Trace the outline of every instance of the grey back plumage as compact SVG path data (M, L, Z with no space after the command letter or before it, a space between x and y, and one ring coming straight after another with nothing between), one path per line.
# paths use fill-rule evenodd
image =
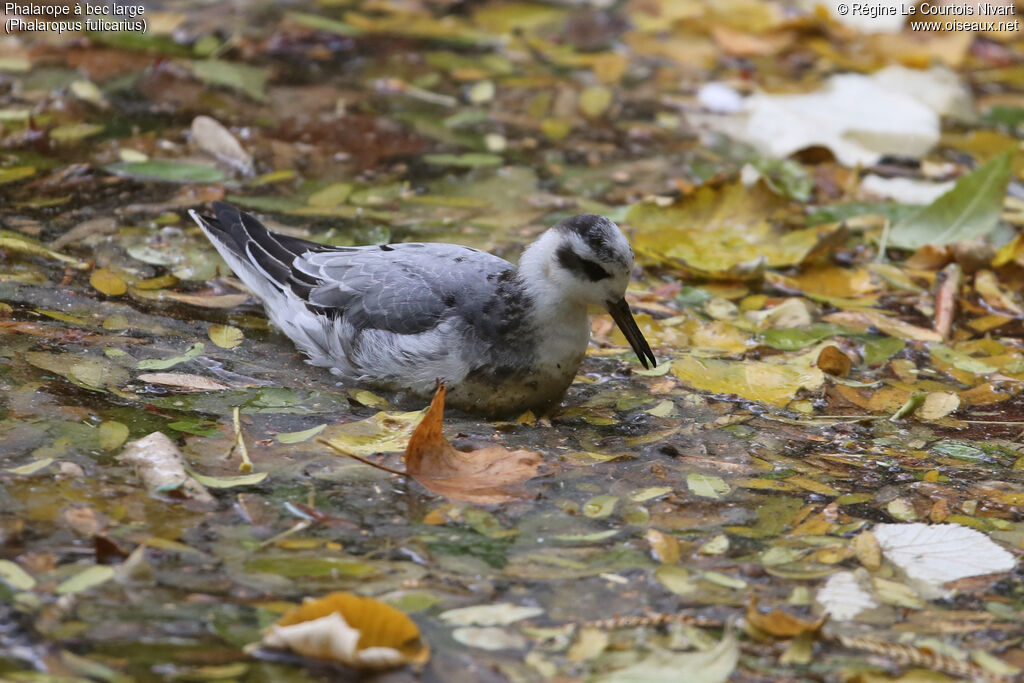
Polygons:
M219 201L213 205L215 216L193 216L238 276L263 299L269 317L305 351L313 364L328 367L343 378L358 380L372 379L381 384L433 386L440 366L450 374L444 378L456 382L483 365L521 365L533 351L526 343L520 348L509 348L508 340L498 338L511 325L523 324L523 294L517 284L515 266L498 257L466 246L432 243L405 243L360 247L331 247L271 232L249 215Z

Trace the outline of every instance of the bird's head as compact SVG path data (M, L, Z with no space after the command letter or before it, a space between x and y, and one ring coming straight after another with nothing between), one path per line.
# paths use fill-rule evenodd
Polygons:
M634 264L633 251L619 227L603 215L583 214L564 219L551 228L529 247L523 257L522 263L543 279L550 292L564 300L583 304L600 306L608 310L645 367L656 364L653 353L637 326L624 296Z

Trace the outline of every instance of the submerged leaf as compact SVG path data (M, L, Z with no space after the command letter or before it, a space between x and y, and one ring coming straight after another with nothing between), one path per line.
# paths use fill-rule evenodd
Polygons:
M202 342L196 342L184 353L180 355L165 359L148 359L140 360L137 364L137 368L141 370L163 370L168 369L176 365L187 362L203 353L205 347Z
M239 346L244 340L244 334L239 328L228 325L214 324L209 327L208 331L208 335L212 342L221 348L230 349Z
M140 180L159 181L178 183L214 183L221 182L227 178L224 172L217 168L189 163L164 160L153 160L138 162L123 162L111 164L105 167L108 172Z
M682 679L690 683L723 683L731 678L739 659L739 643L728 629L720 641L710 650L691 652L676 652L660 649L655 650L636 664L593 679L597 683L676 683Z

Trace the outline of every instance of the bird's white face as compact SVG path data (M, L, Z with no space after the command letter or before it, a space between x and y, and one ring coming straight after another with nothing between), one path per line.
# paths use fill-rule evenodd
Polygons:
M558 288L564 298L603 307L622 298L629 280L634 262L633 253L625 237L615 223L601 216L591 215L580 215L564 220L550 230L554 238L549 244L550 253L547 274L552 284Z

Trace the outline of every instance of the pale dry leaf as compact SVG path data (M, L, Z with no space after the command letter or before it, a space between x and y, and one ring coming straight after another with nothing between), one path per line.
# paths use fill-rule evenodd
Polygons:
M507 625L523 619L533 618L544 613L543 608L535 607L520 606L509 603L498 603L489 605L480 605L449 610L439 615L440 619L447 624L457 626L477 625L482 626L498 626Z
M816 594L816 600L824 609L825 613L835 620L842 621L851 620L864 610L875 608L878 604L870 592L863 588L860 575L863 574L866 583L871 584L865 572L847 572L832 574Z
M1016 566L1016 558L981 532L958 524L929 525L922 523L882 524L874 526L873 532L878 540L885 558L900 568L911 578L935 586L966 577L1012 571Z
M203 503L212 503L216 500L208 491L185 471L181 453L171 439L161 432L153 432L147 436L127 444L117 459L134 466L136 472L148 492L153 495L160 495L172 491L180 493L183 497Z
M230 387L214 379L197 374L170 372L160 372L158 373L144 373L137 376L138 380L149 383L182 388L197 391L217 391L229 389Z
M234 135L218 121L208 116L200 115L193 120L191 127L192 138L197 147L220 161L245 174L251 174L253 170L253 161L251 155L245 151Z
M960 398L957 394L950 392L932 392L927 394L923 403L916 411L916 415L923 420L932 421L944 418L958 410L961 404Z

